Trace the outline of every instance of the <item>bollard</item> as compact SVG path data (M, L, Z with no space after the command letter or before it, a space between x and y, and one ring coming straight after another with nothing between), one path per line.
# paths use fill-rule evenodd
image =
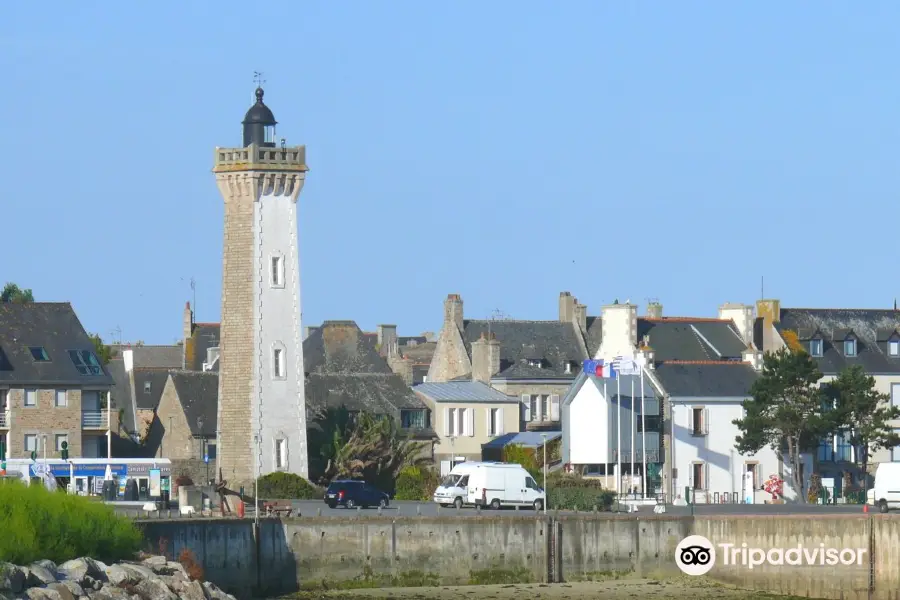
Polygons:
M377 513L380 517L383 513L383 510L381 506L378 507L378 513Z
M593 507L593 511L594 513L598 513L599 511L599 509L598 505L595 504Z
M520 508L519 505L515 505L515 512L517 512L518 513Z
M322 515L322 509L318 507L316 515L317 517L321 517Z

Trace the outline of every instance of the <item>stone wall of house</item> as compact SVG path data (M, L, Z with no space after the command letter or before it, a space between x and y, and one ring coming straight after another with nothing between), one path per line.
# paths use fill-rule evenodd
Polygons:
M40 436L47 435L47 457L58 457L55 445L55 435L66 434L71 457L80 457L82 453L82 416L81 389L67 390L67 407L55 407L55 389L42 389L37 391L36 407L24 407L25 389L10 389L7 397L10 415L10 430L8 456L12 458L27 458L29 454L25 449L25 435L34 434L38 436L37 449L39 456L43 455Z

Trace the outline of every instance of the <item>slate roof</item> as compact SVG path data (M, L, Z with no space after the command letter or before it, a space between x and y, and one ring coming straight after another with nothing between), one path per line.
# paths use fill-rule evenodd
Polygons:
M586 321L586 326L587 330L585 335L589 356L596 356L601 344L602 338L602 316L587 316Z
M465 402L488 403L519 403L518 397L510 396L498 391L479 381L470 381L430 382L422 383L413 387L413 391L427 397L436 402Z
M220 323L194 323L191 336L188 343L189 345L185 353L184 362L179 364L179 366L183 365L186 370L202 371L203 364L207 359L208 349L218 347L220 342Z
M352 411L363 411L375 414L390 414L396 416L396 411L402 408L425 409L424 405L406 384L402 377L394 373L376 349L377 336L363 333L354 321L326 321L322 326L310 332L303 345L306 380L306 402L313 415L329 407L344 406Z
M172 379L179 400L182 406L192 434L199 437L214 437L216 433L218 398L218 374L213 372L204 372L179 370L168 372L168 376Z
M93 364L99 365L92 342L79 320L70 303L55 303L35 302L26 304L0 303L0 382L14 384L51 384L112 386L113 380L104 367L95 368L98 374L80 374L69 352L90 353L85 358L93 357ZM50 360L36 361L30 352L30 347L43 347Z
M666 392L673 397L733 398L749 396L751 387L759 375L748 363L723 361L673 361L658 365L654 373Z
M500 371L495 378L538 379L573 379L577 373L577 366L569 373L565 372L566 361L572 361L578 365L588 358L579 341L580 334L573 323L557 321L465 320L462 334L470 359L472 354L472 343L478 340L482 334L492 333L500 343ZM528 368L528 359L539 359L543 362L540 368Z
M537 448L542 447L544 443L544 439L541 432L518 432L516 433L510 433L499 436L488 442L482 445L482 448L502 448L508 445L519 445L528 448ZM562 431L550 431L542 433L545 435L548 442L559 438L563 435Z
M135 407L139 410L157 410L164 387L168 377L169 369L161 369L135 368L132 372L134 387L133 386ZM146 383L149 383L149 391L146 390Z
M182 345L141 345L119 344L110 346L117 356L121 356L121 350L132 350L134 367L182 369L184 357Z
M810 338L817 337L823 339L823 356L816 358L820 370L825 374L835 375L850 365L860 365L870 374L889 374L900 373L900 357L892 357L888 355L887 343L892 338L900 338L897 331L900 326L900 311L872 309L817 309L787 308L780 311L780 321L774 325L780 334L785 330L793 330L808 351ZM851 333L857 340L857 357L844 356L842 341Z
M654 352L654 361L658 363L673 360L735 360L740 361L747 346L730 320L695 318L666 317L658 319L638 318L637 335L639 343L646 336L650 337L648 343Z
M135 431L134 412L134 402L129 375L125 369L124 361L120 355L110 360L106 366L107 370L110 374L114 383L111 393L115 407L122 410L121 415L122 423L127 430L131 432Z

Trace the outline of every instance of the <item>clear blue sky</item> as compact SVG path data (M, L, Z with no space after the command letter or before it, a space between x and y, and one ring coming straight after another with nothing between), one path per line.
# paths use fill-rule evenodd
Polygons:
M439 329L445 295L462 293L468 318L486 318L495 308L516 319L556 319L558 292L569 289L596 315L602 303L658 297L669 315L713 315L722 301L756 301L765 274L765 293L789 306L890 308L895 298L900 94L898 79L900 3L892 2L511 2L408 2L7 2L0 9L3 247L0 279L32 288L38 300L72 301L85 327L106 337L119 326L125 339L168 344L178 337L191 275L197 279L197 320L216 321L220 311L222 204L210 171L214 147L240 144L240 120L252 102L254 69L266 72L266 99L290 144L306 143L310 172L300 200L303 319L308 324L351 318L367 329L388 321L407 334Z

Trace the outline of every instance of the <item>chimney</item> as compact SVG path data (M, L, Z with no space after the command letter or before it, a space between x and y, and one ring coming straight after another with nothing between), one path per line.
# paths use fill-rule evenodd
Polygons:
M431 331L421 332L421 337L425 338L426 342L435 342L438 340L437 339L434 332Z
M580 330L582 335L586 335L587 322L587 306L583 304L580 304L576 302L574 308L574 321Z
M560 292L559 299L559 321L566 323L573 322L575 317L575 308L577 301L568 291Z
M357 362L359 351L358 347L360 330L354 321L325 321L321 326L326 359L326 363L337 371L342 371L354 368Z
M661 319L663 315L663 308L662 304L656 301L648 302L647 309L647 318L652 319Z
M739 303L734 303L726 302L719 307L718 315L720 319L733 321L744 343L749 345L753 342L754 324L754 311L753 306Z
M191 309L190 302L186 302L183 314L183 338L186 339L190 338L192 334L193 318L193 314Z
M603 358L610 359L617 356L628 356L633 355L637 344L637 306L628 302L621 304L617 303L610 305L603 306L601 314L603 335L599 354Z
M121 351L123 363L126 373L129 373L133 371L133 350L129 348Z
M489 385L492 376L498 373L500 369L500 343L492 332L489 338L482 332L480 339L472 344L472 377L473 381L480 381Z
M770 326L780 321L780 300L774 299L765 299L757 301L757 313L759 317L763 318L766 325Z
M456 327L461 331L463 330L463 323L464 319L463 314L463 302L459 294L449 294L444 303L444 323L455 323Z
M379 351L382 356L392 357L399 356L399 344L397 334L397 325L382 324L377 326L377 342L380 349Z

